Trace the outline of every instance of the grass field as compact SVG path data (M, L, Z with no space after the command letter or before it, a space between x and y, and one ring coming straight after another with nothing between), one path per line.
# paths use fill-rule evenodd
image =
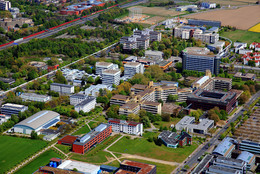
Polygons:
M258 23L258 24L250 28L248 31L255 32L259 32L260 34L260 23Z
M37 158L31 162L27 165L22 168L15 173L18 174L29 174L34 172L41 166L43 166L49 163L49 160L54 157L58 158L62 158L62 156L54 151L52 150L48 150L50 151L47 151L42 154Z
M177 148L175 149L164 146L165 145L159 146L155 145L154 142L149 142L144 138L131 139L127 139L126 137L121 138L116 144L109 148L109 150L116 152L140 155L141 156L168 161L181 162L189 156L198 146L195 142L192 146L187 146L183 148Z
M4 136L0 136L0 173L4 173L9 170L13 167L41 149L44 148L47 144L46 142L38 140L34 140L23 138Z
M55 146L62 151L67 154L71 151L71 146L69 146L61 144L56 144Z
M71 135L78 135L85 134L89 132L90 132L90 130L88 126L86 125L85 125L78 130Z
M160 121L155 122L154 125L156 128L160 128L160 126L165 127L165 125L168 129L172 124L175 125L182 119L180 118L171 118L171 121L170 122Z
M178 166L172 166L159 163L155 163L150 161L141 160L139 159L135 159L129 158L131 159L127 159L130 160L140 162L150 164L156 165L157 170L156 173L157 174L169 174ZM122 161L125 159L119 159Z
M253 42L260 42L260 33L253 32L249 31L241 30L237 30L233 31L225 32L221 34L220 35L228 38L232 40L233 42L238 41L245 42L249 44L251 44Z

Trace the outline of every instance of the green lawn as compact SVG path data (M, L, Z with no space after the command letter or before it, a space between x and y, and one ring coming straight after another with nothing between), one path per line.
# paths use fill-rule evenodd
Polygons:
M223 33L219 35L222 36L226 37L230 39L234 42L238 40L238 41L245 42L249 44L251 44L253 42L260 42L260 33L253 32L242 30L234 30L236 31L223 32Z
M194 144L190 146L186 146L182 148L178 148L174 149L173 148L169 148L163 145L162 146L158 146L153 142L148 142L146 138L128 139L124 137L115 144L108 149L115 152L134 154L151 158L159 159L167 161L181 162L189 156L198 146L198 145L194 143Z
M4 173L9 170L13 167L41 149L45 147L48 144L44 141L38 140L33 140L25 138L12 137L8 136L0 136L0 173Z
M158 121L153 124L156 128L160 128L160 126L165 127L165 125L168 129L172 124L175 125L182 119L180 118L171 118L171 121L169 122L162 121Z
M156 169L156 174L169 174L178 166L165 165L165 164L150 162L152 161L147 161L138 159L134 159L130 158L131 159L127 159L130 160L140 162L148 164L151 164L156 165L157 171ZM125 159L119 159L122 161Z
M71 146L64 145L62 144L56 144L55 146L62 151L67 154L70 152L71 152Z
M62 156L54 151L53 150L49 150L45 152L38 157L34 160L16 172L18 174L27 174L35 172L40 166L44 166L49 163L49 160L54 157L58 158L62 158Z
M90 130L88 126L86 125L85 125L78 130L71 135L78 135L85 134L89 132L90 132Z

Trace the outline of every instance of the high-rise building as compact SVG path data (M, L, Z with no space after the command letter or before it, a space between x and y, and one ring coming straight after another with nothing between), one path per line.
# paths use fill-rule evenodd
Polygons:
M10 9L11 7L11 2L7 1L2 1L4 0L0 1L0 10L6 10L6 11Z
M129 62L125 64L124 67L124 75L127 76L132 77L136 74L140 73L143 74L144 72L144 68L143 64L135 62Z
M219 74L220 64L220 57L209 52L211 51L206 48L193 47L189 47L183 50L183 58L182 62L183 66L183 70L191 70L195 71L204 72L208 69L210 70L212 74Z
M102 72L102 84L107 85L112 85L110 86L114 85L112 84L119 85L120 81L120 70L106 70Z
M113 69L113 63L105 62L96 62L96 66L95 64L96 68L96 74L98 75L102 75L102 72L105 70L109 69Z

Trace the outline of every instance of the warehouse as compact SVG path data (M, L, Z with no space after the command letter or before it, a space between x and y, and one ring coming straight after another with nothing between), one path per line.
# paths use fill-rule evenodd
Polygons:
M60 114L57 113L52 111L44 110L45 111L41 111L22 121L15 125L13 129L14 132L26 134L31 134L32 131L34 131L38 133L39 135L39 131L42 129L47 129L60 121Z

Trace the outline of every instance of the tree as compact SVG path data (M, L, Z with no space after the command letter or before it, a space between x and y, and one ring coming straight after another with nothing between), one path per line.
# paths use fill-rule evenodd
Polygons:
M38 77L39 76L37 72L33 70L34 71L30 71L28 74L28 79L29 81L34 79Z
M31 137L31 139L39 139L38 134L34 131L32 131L30 135Z
M140 121L140 117L137 115L133 113L132 113L128 115L128 121L140 122L138 121Z
M149 78L145 77L143 74L137 73L139 74L135 74L132 78L132 79L128 81L133 85L136 84L140 84L147 85L149 81Z
M170 122L171 119L170 114L164 113L162 115L162 120L168 122Z
M171 95L171 93L168 97L168 101L171 102L176 102L178 99L178 95Z
M108 118L119 118L118 111L119 113L119 107L121 106L117 105L111 105L107 110L106 114Z
M56 73L55 78L56 76L55 82L58 83L67 84L67 82L66 78L65 78L60 70L59 69Z
M94 82L94 78L91 76L89 76L87 80L87 82L93 84Z
M177 132L176 128L174 127L173 126L172 132Z
M29 25L26 23L25 22L22 26L22 28L28 28Z

